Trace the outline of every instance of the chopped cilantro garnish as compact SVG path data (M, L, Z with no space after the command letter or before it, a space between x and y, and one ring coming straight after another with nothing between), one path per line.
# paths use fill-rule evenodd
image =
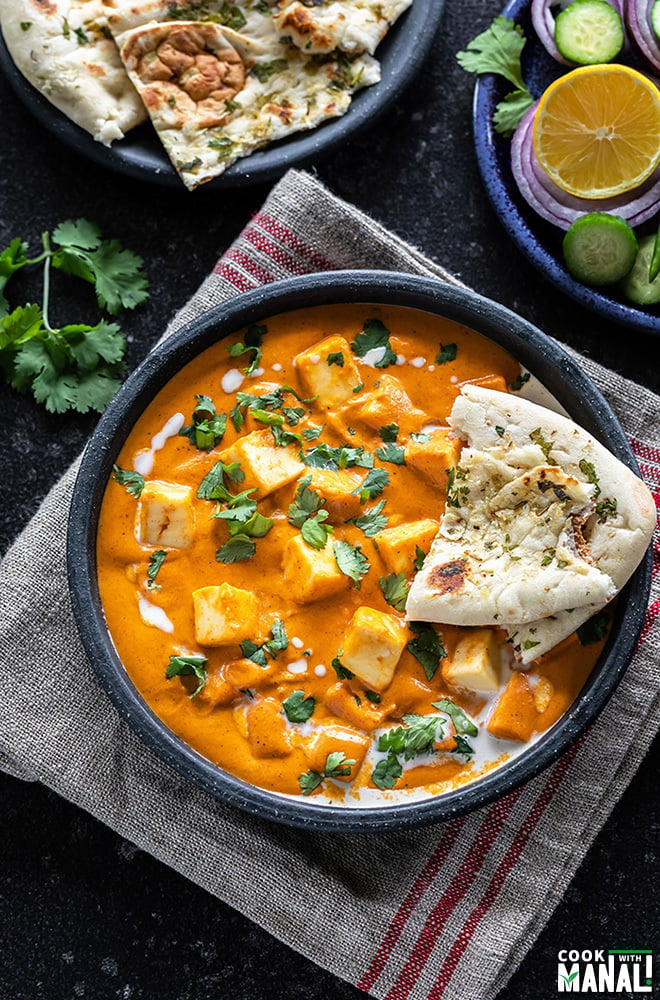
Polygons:
M530 440L537 445L542 451L547 461L550 461L550 453L553 446L553 442L547 440L543 434L541 428L535 428L529 435Z
M348 576L354 583L358 590L361 586L361 579L370 570L370 562L363 553L360 546L354 546L345 541L335 541L333 546L334 554L337 565L341 572Z
M497 425L499 426L495 426L495 430L498 436L501 438L504 436L505 432L505 428L501 426Z
M345 444L339 447L334 447L322 442L303 453L302 459L308 467L337 470L355 466L372 469L374 462L373 456L362 447L353 447Z
M472 720L467 715L461 707L449 699L444 699L433 703L434 707L450 716L457 734L463 734L475 737L478 735L478 728Z
M342 650L340 650L337 656L332 659L331 664L339 680L351 679L355 676L354 673L344 666L341 661L340 657L342 654Z
M288 520L294 527L301 528L306 519L316 513L325 504L325 499L317 492L309 488L312 477L308 476L300 480L292 503L290 504L288 512Z
M150 555L147 573L147 588L151 590L160 589L160 585L155 583L156 577L167 556L167 551L163 550L156 550Z
M352 491L352 495L359 495L359 500L361 504L365 503L368 499L373 499L381 494L390 481L389 473L383 469L371 469L367 474L361 485Z
M245 353L252 353L252 357L248 365L244 370L244 375L251 375L259 366L262 353L261 347L264 337L267 332L267 326L252 324L247 330L245 337L245 343L237 342L231 345L227 349L230 357L234 358L240 356Z
M268 656L275 660L279 652L288 649L289 642L284 625L278 618L271 627L271 638L260 645L251 640L245 640L240 643L241 651L244 657L251 660L261 666L267 666Z
M246 535L239 533L229 539L229 541L217 549L216 554L217 561L228 564L245 561L253 557L256 551L256 544L253 539Z
M383 426L379 429L379 435L384 442L396 442L399 430L397 423L390 423L390 424Z
M284 71L288 68L288 63L286 59L282 58L277 58L272 60L254 64L249 72L258 79L260 83L267 83L269 79L273 74Z
M404 574L391 572L387 577L380 577L379 582L385 601L396 610L400 612L404 611L408 594L409 586Z
M525 384L529 381L530 377L530 372L524 372L517 376L514 380L510 385L511 391L520 391Z
M389 442L376 449L376 455L382 461L389 462L393 464L402 465L406 464L404 452L404 448L392 442Z
M459 466L454 467L445 471L448 477L447 494L447 506L456 507L460 507L462 503L466 498L469 493L469 486L456 484L467 479L467 470Z
M328 754L323 772L318 772L311 769L305 773L299 776L298 780L304 796L309 795L320 785L325 778L333 778L343 776L349 776L351 772L351 768L356 764L356 760L346 758L344 753L336 751Z
M442 717L435 715L406 714L403 718L406 727L398 727L384 733L379 737L378 748L379 752L392 752L397 755L403 754L405 760L410 760L417 756L432 752L438 733L438 728L442 726Z
M443 364L455 360L457 355L457 345L454 343L444 345L440 342L438 353L435 359L437 364Z
M391 749L385 758L381 759L376 765L371 775L372 782L381 790L393 788L403 772L402 766L396 754Z
M409 641L406 647L422 666L428 680L432 679L441 661L447 654L441 638L431 625L421 622L408 622L410 630L416 633L415 638Z
M418 571L422 569L423 564L426 557L426 553L418 546L416 544L415 553L414 564L414 568Z
M340 367L343 367L345 363L344 354L340 351L338 352L332 352L327 355L326 362L328 366L336 365Z
M207 672L206 670L207 658L203 656L170 656L165 675L167 679L171 679L176 676L183 676L194 675L198 680L198 685L189 697L194 698L202 690L206 683L207 679Z
M316 703L313 697L305 697L305 692L302 690L296 690L284 701L282 707L288 721L292 723L301 723L305 722L310 718L314 711Z
M368 537L373 537L386 527L388 523L388 517L382 514L386 501L381 499L375 506L369 509L361 516L350 520Z
M577 630L577 635L582 646L593 644L600 641L605 637L608 627L608 614L606 610L601 610L594 616L582 624Z
M121 468L115 464L113 467L113 478L121 485L125 487L127 492L136 498L140 497L145 485L145 478L139 473L134 471Z
M244 481L245 475L239 463L232 463L228 464L218 461L211 469L200 483L197 492L197 497L201 499L230 501L235 498L227 489L225 477L230 481L235 483Z
M211 451L222 439L226 429L227 417L226 413L218 413L214 404L210 397L199 394L195 396L197 403L192 414L192 423L182 428L179 432L180 436L187 437L192 444L200 450Z
M601 490L599 483L599 478L593 464L585 459L581 459L579 462L579 470L585 475L587 482L595 486L593 497L596 499L600 496Z
M370 319L364 322L362 331L356 335L355 339L351 344L351 349L357 357L364 358L369 351L380 348L384 348L383 356L374 365L378 368L384 368L396 363L397 357L390 344L390 332L379 319Z

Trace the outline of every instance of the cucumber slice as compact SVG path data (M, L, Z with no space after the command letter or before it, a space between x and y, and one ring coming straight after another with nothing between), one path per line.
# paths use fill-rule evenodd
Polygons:
M563 243L564 260L569 271L576 279L590 286L597 286L615 283L626 276L635 262L638 249L637 239L632 229L624 219L604 212L594 212L581 216L575 220L564 236Z
M644 237L640 241L638 253L632 269L621 283L621 289L626 298L638 305L646 306L660 303L660 274L653 281L649 281L649 269L656 237L652 234Z
M660 39L660 0L655 0L651 8L650 15L651 26L657 38Z
M624 43L624 31L621 17L616 9L606 0L576 0L558 14L555 24L555 43L561 55L568 60L579 65L585 65L610 62L620 53Z

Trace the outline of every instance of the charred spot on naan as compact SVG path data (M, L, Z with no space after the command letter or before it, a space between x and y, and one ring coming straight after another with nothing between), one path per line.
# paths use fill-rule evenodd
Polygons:
M227 104L244 86L248 69L236 49L227 41L219 27L213 23L183 22L169 22L164 24L149 25L130 34L120 49L122 59L128 70L135 74L143 101L150 112L163 113L171 126L178 127L193 122L200 128L223 124L228 118Z
M466 559L457 559L435 567L431 571L429 575L429 584L433 591L439 595L455 592L459 590L464 586L465 580L465 572L467 564Z

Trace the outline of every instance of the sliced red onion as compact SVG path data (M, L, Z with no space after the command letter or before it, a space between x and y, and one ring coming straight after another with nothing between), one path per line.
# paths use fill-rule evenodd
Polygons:
M531 7L531 18L534 29L539 39L546 50L555 60L563 65L571 66L576 64L563 57L557 48L555 41L555 17L551 10L552 6L564 10L573 0L532 0ZM616 10L624 22L624 17L623 11L626 0L607 0Z
M656 36L651 23L651 8L654 0L628 0L626 7L626 15L629 31L640 52L654 70L660 73L660 41Z
M595 211L611 212L623 218L634 227L653 217L660 208L660 166L644 184L625 194L605 199L587 199L574 196L562 190L545 172L535 156L532 139L534 116L538 102L526 113L511 140L511 165L514 178L523 198L543 219L566 231L579 215Z

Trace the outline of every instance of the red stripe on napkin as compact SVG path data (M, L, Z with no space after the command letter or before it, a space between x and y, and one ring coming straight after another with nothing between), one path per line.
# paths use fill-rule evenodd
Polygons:
M289 249L301 255L313 265L313 269L324 270L337 270L336 265L317 251L312 248L293 231L275 219L263 212L256 213L247 229L251 230L254 226L258 226Z
M295 276L310 273L309 259L302 260L294 255L280 243L273 242L268 236L253 226L249 226L243 233L244 239L261 252L267 255L279 265L287 270L291 276Z
M411 914L443 865L465 823L464 817L447 824L443 831L443 836L396 913L376 953L368 970L357 984L360 989L367 991L371 988L379 977L391 953Z

